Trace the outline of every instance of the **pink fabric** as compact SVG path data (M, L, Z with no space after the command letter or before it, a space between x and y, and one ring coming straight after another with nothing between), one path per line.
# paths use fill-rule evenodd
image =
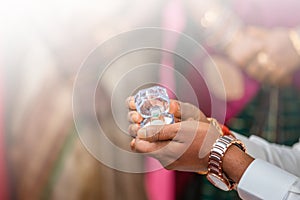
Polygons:
M226 117L226 121L235 116L244 109L245 106L254 98L258 91L260 87L260 84L256 81L252 79L245 75L244 76L245 93L244 95L241 99L233 101L227 102Z
M151 172L146 173L146 189L148 197L149 200L171 200L175 199L175 175L174 171L170 171L163 169L165 168ZM161 164L155 159L149 157L146 161L146 167L150 169L161 168Z
M292 27L300 25L300 11L299 13L300 5L300 0L242 0L244 1L236 0L232 0L235 11L242 19L246 24L256 25L266 27Z
M170 1L164 13L162 25L162 28L178 32L181 33L184 28L185 24L184 15L181 4L180 0L176 0L174 1ZM160 73L160 81L162 85L164 85L171 90L175 91L175 83L174 76L168 72L170 71L165 68L166 67L162 67ZM162 45L163 49L171 50L175 50L177 43L179 35L180 34L167 34L170 32L162 32L164 33L163 38L163 43ZM174 63L172 53L166 53L162 52L162 56L161 65L173 68L174 67Z
M175 199L175 171L169 171L162 169L157 171L148 173L146 175L146 188L149 200L171 200ZM171 30L176 31L180 33L183 29L185 24L183 11L180 0L176 0L174 1L169 1L169 2L164 13L163 19L162 28ZM162 53L162 57L161 64L166 67L161 67L160 74L160 83L169 89L169 94L172 99L172 94L175 91L176 85L173 74L170 73L169 67L173 68L174 64L172 53ZM178 38L178 34L173 34L169 35L168 32L164 32L162 45L163 49L174 50L176 46ZM158 167L162 165L156 160L149 158L147 161L147 167Z

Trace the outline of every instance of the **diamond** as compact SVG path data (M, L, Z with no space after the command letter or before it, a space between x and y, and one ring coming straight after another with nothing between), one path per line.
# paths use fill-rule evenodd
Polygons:
M152 87L140 90L135 96L135 103L137 110L142 116L142 117L146 119L144 121L141 125L143 126L153 124L151 125L158 124L173 123L173 115L169 113L168 114L170 102L167 92L168 91L164 88L159 86L155 86L153 87Z

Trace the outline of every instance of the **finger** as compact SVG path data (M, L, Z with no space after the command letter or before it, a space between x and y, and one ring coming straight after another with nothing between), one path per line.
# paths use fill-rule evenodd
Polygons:
M134 151L135 151L135 143L136 139L132 139L130 143L131 150Z
M184 121L192 118L193 119L195 120L204 122L208 122L208 121L206 117L200 110L200 109L192 104L188 103L180 103L181 120L182 119Z
M198 108L192 104L188 103L184 103L176 100L170 100L170 107L169 112L173 114L175 118L178 118L184 121L188 119L200 120L201 121L207 122L206 116L201 112L199 108Z
M180 108L180 102L176 100L171 99L170 102L169 113L173 114L175 118L176 117L179 118L181 117Z
M130 124L128 128L128 130L129 134L133 137L136 137L137 135L137 133L140 128L140 124Z
M187 118L186 121L193 121L195 119L191 118Z
M143 117L137 112L135 111L132 111L128 112L128 117L127 115L128 121L129 121L133 123L141 123L143 121Z
M138 139L135 139L134 146L134 151L141 153L147 153L152 156L157 158L162 156L160 155L161 156L157 155L160 153L161 154L163 152L156 152L161 149L167 145L168 145L170 141L164 141L154 142L150 142Z
M181 122L181 119L176 117L174 117L174 122L176 123Z
M126 100L126 105L129 109L134 110L136 109L134 98L133 96L129 96Z
M160 126L161 125L148 126L138 130L137 135L139 139L145 140L151 142L161 141L172 140L176 135L180 128L180 123L175 123L173 124L166 125Z
M181 116L182 120L186 120L190 118L192 118L196 120L200 119L199 118L199 109L193 105L188 103L181 103Z

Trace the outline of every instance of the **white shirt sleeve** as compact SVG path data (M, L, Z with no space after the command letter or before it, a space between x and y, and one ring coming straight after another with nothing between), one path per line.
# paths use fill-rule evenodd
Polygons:
M254 199L291 200L300 199L300 143L295 144L293 147L288 147L269 143L261 138L252 135L249 139L238 134L234 134L245 143L248 153L256 159L252 162L243 175L238 186L237 190L241 198L247 200Z
M250 155L255 158L259 158L277 166L280 168L297 176L300 177L300 142L295 144L293 147L290 147L267 142L267 141L259 137L255 136L251 136L250 138L234 133L238 139L239 139L244 142L246 146L247 152Z
M269 200L289 200L300 199L300 188L297 189L297 183L299 187L299 178L267 162L260 159L255 159L250 165L247 169L239 182L237 190L239 195L242 199L249 200L264 199Z

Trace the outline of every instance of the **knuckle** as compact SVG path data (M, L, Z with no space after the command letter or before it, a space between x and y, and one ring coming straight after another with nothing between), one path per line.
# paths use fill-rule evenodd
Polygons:
M139 125L137 124L130 124L128 128L128 131L131 136L135 137L137 134L138 128L139 130Z
M132 116L134 111L129 111L127 115L127 117L128 121L132 122Z

